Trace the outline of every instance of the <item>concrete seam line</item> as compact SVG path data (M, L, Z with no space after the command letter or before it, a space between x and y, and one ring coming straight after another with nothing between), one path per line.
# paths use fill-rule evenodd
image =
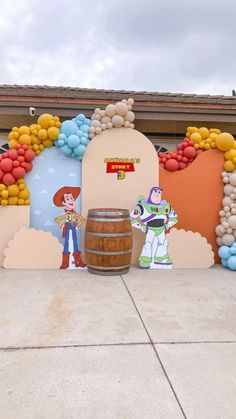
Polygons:
M81 348L100 347L104 347L131 346L139 346L148 345L152 346L150 342L128 342L126 343L111 343L91 344L75 344L61 345L41 346L26 346L16 347L12 346L6 347L0 347L0 352L9 351L31 350L35 350L54 349L60 349Z
M142 324L149 338L152 347L165 376L168 382L175 399L181 411L184 418L187 419L187 417L180 402L176 392L171 381L163 364L158 353L154 343L147 328L134 300L128 287L122 275L121 274L121 278L129 296L139 317Z

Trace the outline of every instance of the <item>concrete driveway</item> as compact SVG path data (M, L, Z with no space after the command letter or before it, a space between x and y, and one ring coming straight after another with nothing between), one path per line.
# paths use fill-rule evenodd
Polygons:
M60 271L14 271L0 270L0 419L177 419L181 418L196 419L236 419L236 273L217 267L208 270L145 271L133 268L125 277L107 277L93 276L82 270Z

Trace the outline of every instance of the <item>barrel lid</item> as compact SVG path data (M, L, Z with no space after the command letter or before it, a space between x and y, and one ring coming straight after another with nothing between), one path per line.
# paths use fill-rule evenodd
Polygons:
M105 216L129 216L129 211L128 209L110 208L95 208L93 209L89 209L88 211L88 215Z

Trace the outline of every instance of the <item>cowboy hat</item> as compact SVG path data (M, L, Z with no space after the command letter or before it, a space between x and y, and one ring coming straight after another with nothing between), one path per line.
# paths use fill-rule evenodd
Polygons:
M77 199L81 191L81 188L79 187L73 187L65 186L61 188L54 194L53 201L54 205L58 207L62 207L63 206L62 201L64 197L64 194L69 194L71 193L73 195L74 199Z

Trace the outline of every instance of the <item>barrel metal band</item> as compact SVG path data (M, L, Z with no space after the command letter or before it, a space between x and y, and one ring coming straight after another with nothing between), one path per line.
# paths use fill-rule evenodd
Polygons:
M123 251L111 252L102 251L98 251L90 249L87 249L86 247L86 252L93 254L101 255L105 255L109 256L114 255L114 256L116 255L120 255L127 254L132 252L132 249L127 250Z
M124 216L128 215L129 217L129 211L108 211L110 212L106 211L101 211L89 210L88 213L88 215L106 216Z
M129 268L130 265L114 266L109 267L105 266L101 266L93 265L89 264L88 267L88 268L100 270L119 270Z
M89 217L88 216L87 221L104 222L117 222L130 221L130 218L119 218L115 219L111 218L92 218Z
M96 237L111 238L128 237L132 236L132 234L131 232L123 233L98 233L87 231L86 230L86 235Z

